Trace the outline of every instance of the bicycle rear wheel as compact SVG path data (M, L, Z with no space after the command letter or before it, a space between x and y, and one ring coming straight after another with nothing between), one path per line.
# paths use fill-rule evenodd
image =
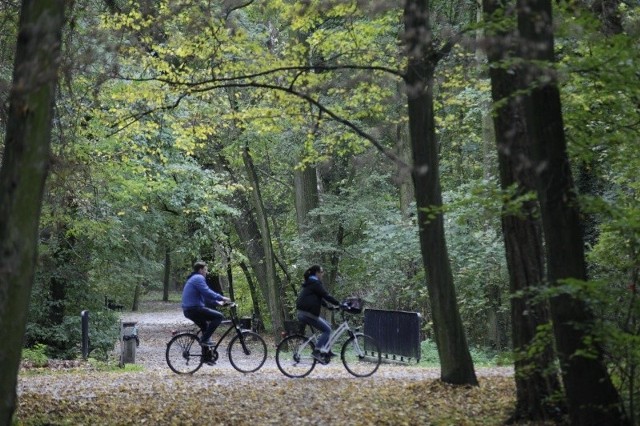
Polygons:
M357 333L345 342L342 348L341 355L342 361L346 369L353 375L357 377L366 377L372 375L378 368L381 362L381 355L379 347L376 341L370 336L361 333Z
M243 330L241 334L234 337L229 344L228 349L228 355L231 365L237 370L244 373L254 372L261 368L266 361L267 353L267 347L265 342L261 336L251 331Z
M301 335L290 335L281 341L278 345L276 351L276 363L280 371L286 376L292 378L301 378L306 376L312 371L316 364L316 360L312 355L315 345L311 342L307 342L308 338Z
M192 333L180 333L172 338L167 345L166 352L166 361L171 370L178 374L191 374L198 370L203 365L203 350L199 342L197 335Z

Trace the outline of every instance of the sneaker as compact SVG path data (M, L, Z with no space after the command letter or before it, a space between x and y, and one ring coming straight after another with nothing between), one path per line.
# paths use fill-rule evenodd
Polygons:
M214 346L214 343L209 339L202 341L199 343L203 346Z
M204 364L211 366L215 366L216 364L216 362L212 360L207 360L209 361L204 361Z
M327 364L330 358L328 357L326 353L322 353L321 351L316 349L312 353L312 357L322 364Z

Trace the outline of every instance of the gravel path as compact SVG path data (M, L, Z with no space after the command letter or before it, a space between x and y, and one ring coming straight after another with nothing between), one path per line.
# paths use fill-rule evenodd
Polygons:
M126 313L122 315L122 321L135 321L138 332L140 343L136 350L136 364L140 364L148 371L170 372L165 360L165 348L174 331L192 329L193 323L184 317L178 304L165 305L159 305L158 310L153 312L135 313ZM439 368L419 368L414 365L382 364L375 377L381 377L411 380L420 380L428 378L439 378L440 372ZM271 336L263 335L267 343L269 352L267 361L260 371L251 375L243 375L236 372L237 376L245 376L254 379L258 379L264 375L269 378L285 379L283 375L276 367L274 358L276 344ZM317 365L310 377L320 378L352 377L338 361L325 366ZM514 370L510 367L493 367L491 368L476 368L477 375L482 377L495 376L511 376ZM202 371L228 369L234 371L226 356L226 341L219 349L220 359L215 367L203 366ZM214 337L219 335L219 331L226 330L225 326L221 325Z

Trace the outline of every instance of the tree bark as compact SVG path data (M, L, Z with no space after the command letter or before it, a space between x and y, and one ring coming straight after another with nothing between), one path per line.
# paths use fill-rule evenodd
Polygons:
M37 253L38 229L44 185L48 171L50 152L51 127L57 80L57 73L61 48L61 34L64 23L64 0L24 0L22 4L13 74L13 80L9 101L9 115L2 166L0 170L0 339L2 346L0 353L0 424L9 425L16 406L16 385Z
M169 302L170 275L171 277L171 251L168 245L165 249L164 269L163 284L163 299L162 297L163 302Z
M433 79L435 67L439 59L437 53L433 49L430 30L428 0L406 0L404 13L406 47L408 54L408 68L405 78L407 89L409 122L414 164L413 179L418 212L419 236L424 267L427 273L427 284L433 316L434 332L441 364L441 378L445 383L478 385L457 304L456 295L445 239L442 206L441 188L439 178L439 166L433 106Z
M310 211L318 207L319 203L317 175L316 167L306 166L304 170L294 170L294 177L295 204L296 212L296 219L300 237L313 227L308 215Z
M252 300L253 311L252 320L258 320L260 324L264 324L259 302L258 297L254 283L251 275L249 269L244 261L241 261L239 264L245 276L248 285Z
M549 398L561 391L559 380L551 367L556 357L550 342L535 357L524 356L528 347L534 342L538 326L550 326L550 321L547 303L535 302L532 291L544 283L544 254L541 224L536 217L537 201L525 201L516 212L505 206L501 220L511 292L511 316L516 378L516 408L512 419L546 420L558 414ZM493 118L497 146L501 187L505 191L516 184L515 198L535 191L535 180L530 158L530 151L527 139L524 108L516 94L519 87L517 69L506 65L515 49L515 31L503 30L496 33L489 33L486 42L487 57L490 64L490 74L493 102L497 107ZM483 0L485 20L492 29L492 15L497 11L502 20L507 13L508 2L497 0Z
M281 297L282 291L279 280L277 278L275 268L275 260L267 217L263 204L258 179L249 150L246 147L243 153L243 159L248 177L252 188L252 192L253 205L257 218L257 223L260 233L264 258L265 271L267 283L267 302L270 311L272 322L272 331L277 338L284 329L284 318L285 316Z
M548 279L552 286L566 285L566 280L586 281L587 277L580 217L567 151L557 78L550 69L541 69L537 64L543 63L550 64L554 61L554 45L552 25L552 6L550 0L518 0L518 27L521 37L521 53L525 63L525 84L532 88L525 97L526 126L533 152L537 191L541 209L543 229L546 243L546 258ZM550 303L555 338L571 421L575 425L628 424L618 393L611 381L602 357L602 350L597 343L589 345L591 328L594 321L593 314L584 301L566 291L552 298Z

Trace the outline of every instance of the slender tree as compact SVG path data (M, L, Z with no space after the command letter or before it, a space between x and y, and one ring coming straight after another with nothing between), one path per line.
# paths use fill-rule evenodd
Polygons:
M420 245L425 269L427 273L427 285L433 313L434 330L441 364L441 379L448 383L477 385L477 380L457 304L455 288L445 240L441 190L439 176L439 164L435 128L433 101L433 79L436 65L446 50L437 50L434 45L429 22L429 5L427 0L407 0L404 8L405 40L408 58L408 66L405 79L407 89L409 124L414 166L413 180L418 212Z
M37 236L44 185L48 171L51 129L64 16L64 0L24 0L22 3L12 86L9 102L9 115L2 166L0 170L0 338L3 343L0 355L0 424L9 425L15 408L17 375L20 359L37 254Z
M275 258L269 226L264 206L258 178L253 161L248 147L245 147L243 154L243 159L248 177L252 187L251 194L261 238L263 249L268 291L267 303L271 314L272 324L272 331L276 337L284 330L284 322L285 314L283 305L281 284L277 277L275 269Z
M577 281L582 282L587 279L584 245L579 211L567 151L557 78L551 70L540 65L554 62L554 40L552 20L552 5L550 0L517 0L517 19L521 42L521 54L525 62L525 84L529 91L524 97L526 124L535 163L537 192L540 204L546 248L545 252L548 279L551 284L557 286ZM628 424L618 393L611 381L602 357L602 350L597 343L589 344L590 330L595 318L585 302L568 292L563 291L551 299L551 312L557 350L560 362L571 422L577 425L601 425Z

